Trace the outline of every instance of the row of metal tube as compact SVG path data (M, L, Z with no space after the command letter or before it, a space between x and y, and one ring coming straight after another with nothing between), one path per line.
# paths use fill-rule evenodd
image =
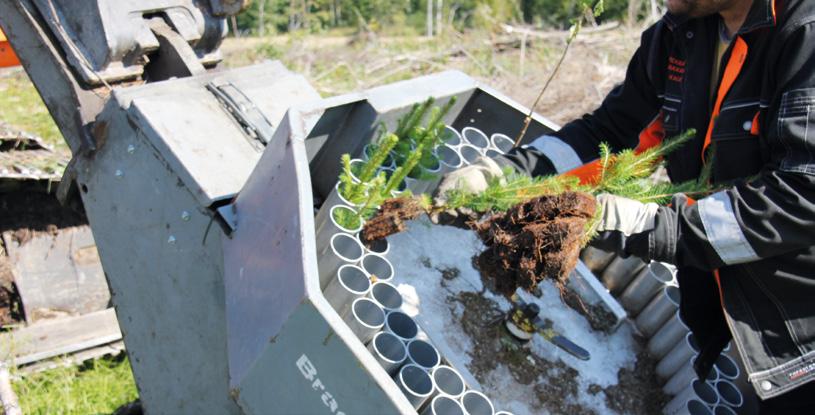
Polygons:
M638 331L648 339L646 348L649 355L658 361L655 370L657 377L662 383L664 392L672 398L663 409L663 414L713 414L722 415L734 413L744 402L743 396L734 383L741 373L738 364L725 354L719 356L711 372L706 379L699 379L694 369L694 362L699 352L696 342L679 313L680 295L673 270L664 264L656 262L647 263L635 257L624 258L590 247L580 255L583 261L600 279L612 295L616 297L632 319Z
M492 404L486 396L474 390L466 390L465 382L455 369L444 364L442 357L412 317L402 311L403 297L395 287L388 282L395 274L389 262L376 264L384 274L376 274L366 270L373 269L364 262L366 258L388 261L384 256L368 253L357 263L347 263L339 265L333 278L328 280L323 292L326 299L388 374L392 376L403 393L416 409L424 414L495 414ZM360 242L351 234L336 234L332 239L332 253L337 250L337 240L343 240L352 245ZM387 280L380 279L378 275L387 275ZM323 264L334 264L332 259Z
M491 401L482 393L468 388L463 378L454 368L448 365L412 317L402 311L403 297L391 282L396 272L386 256L390 249L386 239L366 247L358 237L365 221L352 229L342 226L337 219L342 209L354 214L360 207L349 202L339 192L338 185L327 198L315 219L316 237L320 283L325 298L383 368L394 380L408 400L420 414L443 415L512 415L507 412L495 412ZM491 140L477 129L465 128L461 134L447 126L446 132L451 136L445 145L436 151L444 170L452 170L473 161L480 155L488 155L487 151L500 151L491 147L493 142L506 147L507 136L494 135ZM418 183L414 181L409 188L413 191L433 191L437 183ZM469 148L477 149L478 155L472 155ZM386 165L382 169L393 168Z

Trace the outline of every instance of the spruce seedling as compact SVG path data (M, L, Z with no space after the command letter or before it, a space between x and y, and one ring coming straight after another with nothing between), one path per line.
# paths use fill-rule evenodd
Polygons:
M355 212L351 209L334 209L332 213L333 218L336 223L343 228L350 230L358 229L362 225L361 218L359 213Z
M654 185L647 180L656 170L663 161L664 156L680 147L696 135L696 131L691 129L677 137L665 140L659 145L638 153L633 150L625 150L616 154L612 153L609 146L603 142L600 146L600 168L599 179L596 184L582 185L576 177L564 175L533 178L526 175L517 173L511 169L507 170L504 178L492 180L485 191L477 194L460 191L450 191L447 197L446 209L465 207L477 212L504 211L514 206L540 196L559 194L568 191L579 191L592 194L609 193L644 202L666 203L676 192L692 195L708 193L712 190L707 180L697 180L676 184L667 183Z
M377 170L387 158L390 152L399 141L398 137L394 134L387 134L384 138L376 147L374 152L365 163L359 175L359 180L363 183L367 183L373 179Z

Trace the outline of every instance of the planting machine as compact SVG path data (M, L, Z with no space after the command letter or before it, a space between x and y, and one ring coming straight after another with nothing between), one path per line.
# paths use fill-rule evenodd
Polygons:
M398 119L429 97L445 102L457 98L444 120L452 129L493 133L517 131L528 110L460 72L444 72L337 97L321 98L308 82L276 61L235 69L220 68L219 45L227 32L226 17L240 11L246 0L5 0L0 3L0 25L69 145L73 155L57 192L62 202L81 199L93 231L144 409L149 413L286 413L379 414L453 410L460 404L485 405L482 395L456 385L456 368L432 369L441 362L456 366L425 337L408 343L411 364L399 370L385 349L402 346L400 312L383 313L390 307L369 288L371 300L353 300L353 285L337 282L342 263L330 257L365 253L352 234L333 234L330 220L314 213L327 199L335 203L341 153L360 156L381 123L394 129ZM435 378L429 384L459 390L461 399L437 398L434 402L424 390L428 374ZM537 137L557 127L536 114L526 136ZM345 267L348 282L362 271L366 285L376 264L363 260L353 269ZM592 277L584 279L596 296L612 298ZM618 323L625 311L611 298L611 312ZM477 146L461 145L456 151L466 160ZM664 281L641 288L653 296ZM647 321L653 333L666 321ZM664 299L666 319L676 310ZM581 263L577 274L592 274ZM381 326L394 335L376 334Z

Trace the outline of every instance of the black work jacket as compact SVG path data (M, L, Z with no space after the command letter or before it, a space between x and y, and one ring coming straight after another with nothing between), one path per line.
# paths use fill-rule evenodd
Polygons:
M586 164L597 158L599 142L607 142L616 150L638 147L640 132L646 129L670 137L692 127L699 131L695 140L668 156L667 171L673 182L698 178L704 163L712 163L712 181L724 189L695 203L677 197L671 207L660 207L654 230L628 238L624 250L629 254L676 264L679 270L682 314L703 348L696 371L706 373L731 336L745 362L751 383L762 398L773 397L815 379L815 0L755 0L747 19L724 56L718 76L720 88L712 102L710 98L711 75L720 25L718 15L685 21L670 14L644 32L639 49L632 58L624 83L615 88L596 111L568 124L552 136L539 139L537 145L515 150L502 160L533 174L560 172L571 158ZM716 155L703 157L706 136Z

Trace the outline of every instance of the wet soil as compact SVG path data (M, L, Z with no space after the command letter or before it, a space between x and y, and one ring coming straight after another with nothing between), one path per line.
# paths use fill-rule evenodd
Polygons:
M538 409L547 411L552 414L595 414L593 410L576 403L579 391L579 372L559 360L554 362L543 359L533 353L527 348L516 342L505 330L502 322L504 314L495 302L485 298L478 293L463 292L455 296L448 297L448 302L453 303L457 302L463 304L462 326L466 334L472 339L474 346L468 368L479 382L486 383L490 373L500 365L506 366L514 380L520 384L533 386L536 402L532 402Z
M618 373L618 384L604 389L607 406L619 413L623 414L644 415L661 413L662 408L668 402L668 398L659 386L659 382L655 373L655 369L657 362L650 357L645 350L643 344L637 356L637 361L633 370L622 368Z
M561 288L576 265L587 222L595 215L596 203L593 197L585 193L567 192L557 195L540 197L519 205L503 213L494 215L475 225L477 233L488 248L477 259L477 264L483 275L493 278L495 290L510 296L519 287L531 292L543 278L553 278Z
M548 361L536 355L515 341L505 330L502 323L504 315L496 302L485 298L478 292L462 292L456 295L451 295L446 299L454 311L456 302L462 305L464 310L461 317L462 328L474 344L468 368L478 381L484 383L488 382L490 373L502 365L506 366L514 380L520 384L532 386L536 396L534 404L541 412L546 411L552 414L595 414L593 410L576 403L580 391L579 372L561 361ZM667 401L661 390L654 370L657 363L644 352L644 345L640 344L642 351L637 354L637 361L633 369L621 368L618 373L618 384L604 388L593 383L586 388L586 393L591 395L604 394L607 407L621 414L640 415L658 414Z
M375 215L367 221L361 233L361 238L365 244L406 230L407 222L417 218L426 212L417 198L394 198L384 201Z
M593 330L608 333L610 333L615 326L617 320L614 314L600 304L586 304L575 291L569 288L566 288L561 291L561 297L565 304L583 316L588 322Z

